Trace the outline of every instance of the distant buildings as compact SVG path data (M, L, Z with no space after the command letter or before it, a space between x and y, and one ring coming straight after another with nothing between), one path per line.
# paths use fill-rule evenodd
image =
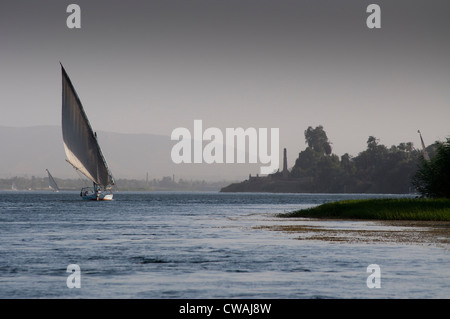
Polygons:
M272 174L267 175L269 176L260 177L257 173L256 176L251 176L251 174L249 174L249 181L256 181L267 180L267 179L271 180L288 179L290 178L289 173L287 162L287 150L288 149L284 148L283 155L283 168L281 174L279 168L278 171Z

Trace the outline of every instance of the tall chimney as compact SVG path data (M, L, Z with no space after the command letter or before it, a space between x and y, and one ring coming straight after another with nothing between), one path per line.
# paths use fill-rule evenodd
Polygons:
M286 148L284 148L283 167L283 172L282 170L283 177L287 178L288 177L287 160L287 152Z

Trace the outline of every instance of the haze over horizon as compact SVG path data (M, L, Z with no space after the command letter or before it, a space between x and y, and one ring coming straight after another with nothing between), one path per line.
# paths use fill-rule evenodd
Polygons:
M77 90L93 128L97 131L170 136L174 128L185 127L192 131L194 119L202 119L204 128L280 128L280 155L286 146L290 164L306 146L303 133L308 127L322 125L332 143L334 153L356 155L365 148L368 136L376 136L384 146L397 145L402 142L413 142L415 147L421 147L417 129L421 130L427 145L450 136L448 121L450 117L450 42L449 1L326 1L212 0L162 1L75 1L81 7L81 29L68 29L66 25L68 1L31 1L19 0L0 3L0 93L0 127L58 126L61 122L61 75L59 61L63 64ZM368 29L366 7L374 2L381 7L381 29ZM2 137L14 140L14 136Z

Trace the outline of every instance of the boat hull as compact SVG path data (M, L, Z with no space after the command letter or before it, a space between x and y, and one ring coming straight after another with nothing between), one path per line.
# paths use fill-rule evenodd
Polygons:
M101 195L97 197L94 193L93 195L84 195L82 196L83 200L103 201L109 201L113 200L113 194Z
M81 196L83 200L104 201L109 201L113 200L113 196L112 192L108 190L104 191L95 190L92 188L83 188L80 193L80 197Z

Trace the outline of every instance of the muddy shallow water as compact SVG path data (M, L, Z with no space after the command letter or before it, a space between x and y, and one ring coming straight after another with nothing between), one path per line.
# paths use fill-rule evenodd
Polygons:
M295 218L288 218L287 220L276 225L271 225L257 226L257 228L290 233L294 234L298 240L317 240L333 242L362 243L393 243L416 244L433 245L446 247L450 242L450 222L446 221L371 221L349 220L321 219Z

